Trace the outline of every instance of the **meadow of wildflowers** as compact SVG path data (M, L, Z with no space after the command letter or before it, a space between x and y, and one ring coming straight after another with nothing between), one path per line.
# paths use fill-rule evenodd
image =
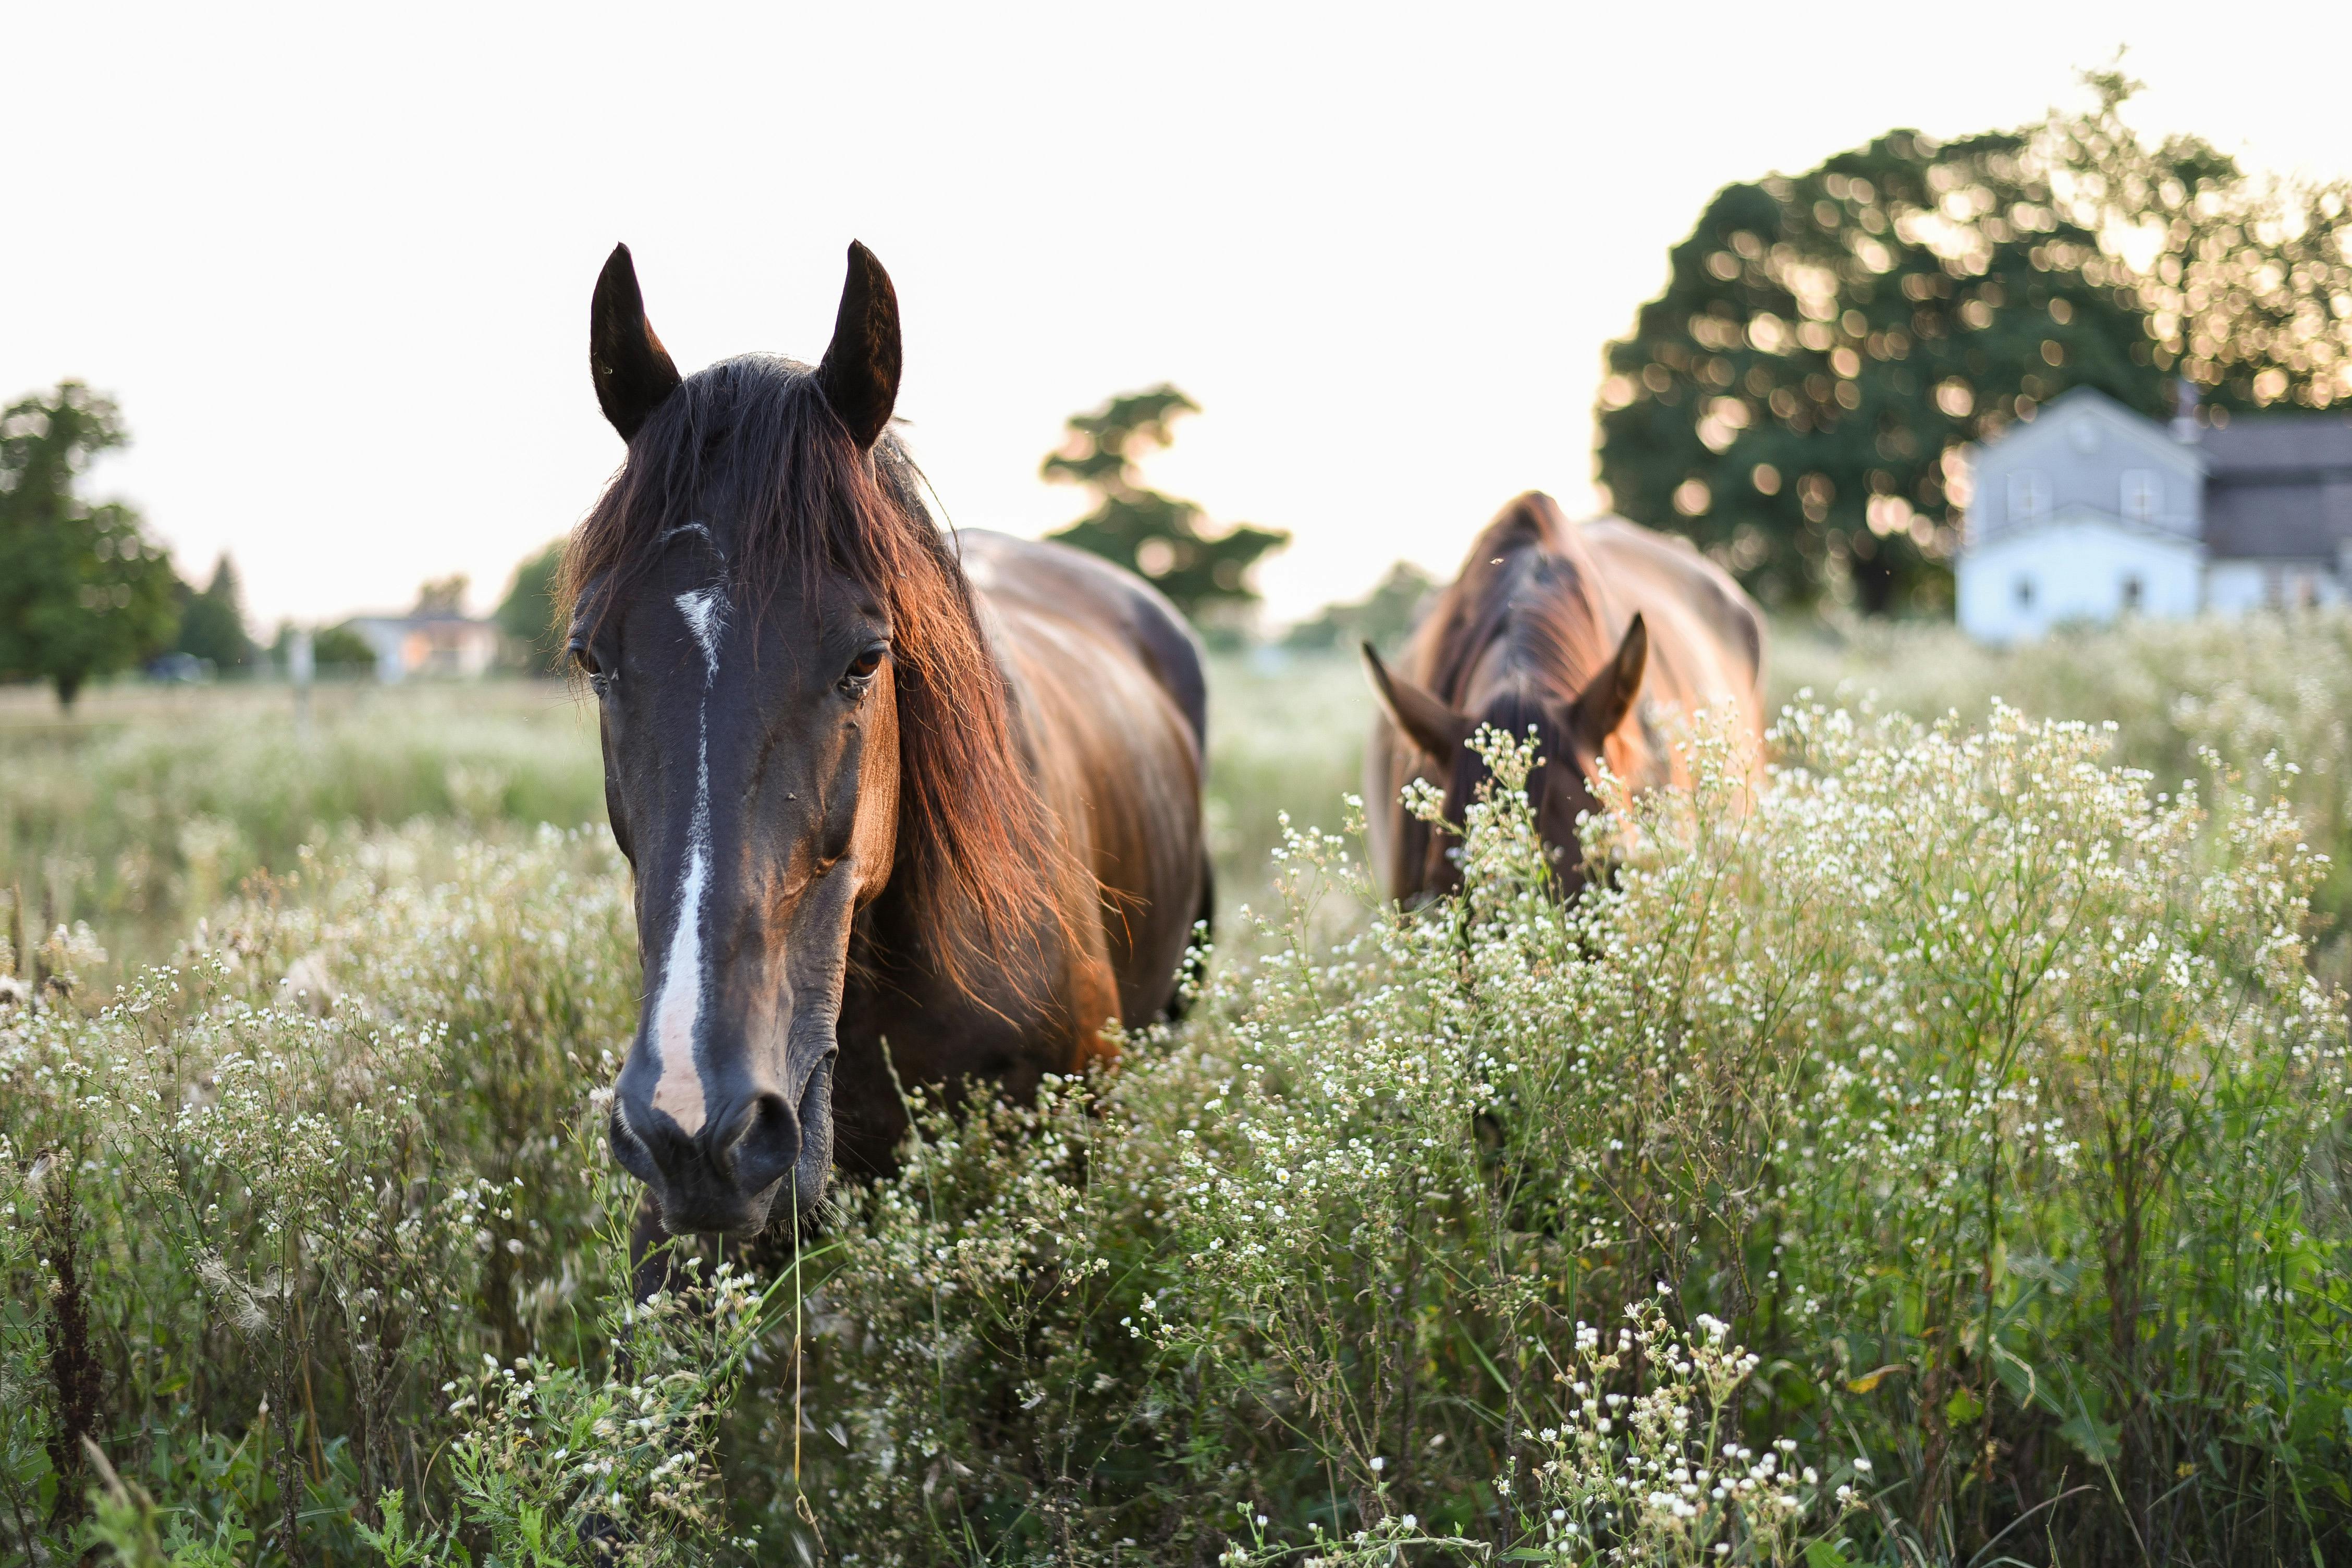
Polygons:
M2169 735L2218 712L2298 714L2155 773L2121 765L2140 733L2042 720L1987 701L1939 724L1792 698L1761 790L1703 725L1692 795L1608 798L1588 840L1613 874L1570 909L1555 901L1517 786L1542 759L1489 734L1496 784L1481 801L1417 803L1463 826L1464 896L1408 912L1377 904L1349 837L1286 827L1184 1025L1138 1033L1118 1068L1015 1104L912 1090L918 1130L893 1180L842 1186L808 1240L685 1255L671 1293L632 1301L625 1247L634 1196L601 1148L602 1091L635 1020L637 978L625 873L600 826L530 831L446 817L296 835L271 871L188 916L159 966L100 960L105 915L0 963L17 985L0 1007L0 1563L110 1555L133 1563L1058 1563L1110 1564L2313 1563L2352 1552L2352 1226L2345 1203L2349 1063L2342 997L2314 973L2312 895L2336 876L2312 781L2336 760L2317 717L2242 669L2168 699ZM1257 798L1223 805L1236 838L1267 811Z

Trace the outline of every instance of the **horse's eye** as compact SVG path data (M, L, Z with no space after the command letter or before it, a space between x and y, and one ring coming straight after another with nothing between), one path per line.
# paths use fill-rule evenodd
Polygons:
M850 682L862 682L871 678L878 668L887 650L887 644L877 641L864 649L853 659L845 675L845 680Z
M615 676L605 671L584 639L575 638L567 645L567 655L581 672L586 675L593 691L600 699L607 696Z

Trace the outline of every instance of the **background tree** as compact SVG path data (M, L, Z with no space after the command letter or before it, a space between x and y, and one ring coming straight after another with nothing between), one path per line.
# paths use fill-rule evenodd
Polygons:
M200 593L183 585L179 590L179 631L172 648L211 662L219 670L240 668L252 663L257 650L246 626L239 580L228 554L220 555L209 584Z
M1387 652L1402 643L1416 624L1421 605L1437 583L1429 573L1411 562L1398 561L1367 597L1356 602L1329 604L1313 616L1294 626L1283 639L1286 647L1305 650L1352 647L1367 639Z
M554 584L562 557L563 542L559 539L518 564L508 592L494 615L502 632L522 651L526 667L538 673L551 673L562 637L554 621L555 609Z
M2284 404L2323 410L2352 399L2352 181L2310 183L2252 175L2199 137L2176 135L2148 146L2124 122L2123 107L2144 85L2114 69L2085 75L2095 106L2079 115L2052 112L2036 142L2061 207L2104 238L2112 269L2123 268L2138 297L2160 365L2174 363L2201 389L2201 406L2244 409Z
M49 679L67 709L88 679L131 666L167 645L174 629L176 579L163 547L146 537L139 514L120 502L90 503L75 494L78 481L96 455L125 444L127 436L114 403L74 381L0 410L0 679Z
M1641 310L1633 337L1610 345L1599 420L1601 479L1623 516L1685 532L1770 605L1807 605L1846 584L1867 612L1949 602L1948 560L1958 543L1959 453L2073 384L2091 384L2147 415L2164 412L2164 383L2133 294L2113 285L2094 234L2061 217L2027 168L2025 138L1999 133L1946 144L1898 130L1802 174L1729 186L1711 201L1693 234L1671 252L1667 290Z
M378 661L373 647L346 623L320 628L314 635L313 658L316 667L321 670L332 669L347 674L373 670Z
M1098 504L1089 514L1049 537L1097 553L1148 578L1188 616L1198 622L1211 606L1245 606L1258 598L1246 577L1259 557L1288 542L1288 533L1241 524L1213 534L1202 531L1205 514L1197 504L1143 487L1136 462L1144 450L1169 447L1171 421L1199 406L1170 384L1144 391L1114 397L1097 410L1068 418L1066 447L1044 459L1041 473L1048 481L1077 483L1094 491Z
M2352 272L2343 250L2343 192L2254 183L2201 141L2178 137L2149 151L2125 127L2118 110L2137 85L2112 72L2090 78L2095 107L2025 130L1944 142L1899 130L1804 174L1734 185L1719 193L1671 258L1667 290L1641 310L1633 337L1610 345L1598 416L1600 479L1624 516L1688 534L1769 605L1802 605L1848 591L1870 613L1947 605L1965 492L1963 452L2072 385L2091 384L2150 416L2166 414L2175 370L2207 386L2214 417L2286 397L2319 407L2352 393Z
M371 645L346 624L316 628L311 632L313 668L322 672L331 669L347 674L362 668L372 669L375 663L375 653ZM297 629L292 620L280 621L269 649L270 661L282 673L290 673L291 647Z
M427 581L420 584L417 600L412 615L417 617L457 617L464 616L463 602L469 584L469 577L464 574L456 574L446 577Z

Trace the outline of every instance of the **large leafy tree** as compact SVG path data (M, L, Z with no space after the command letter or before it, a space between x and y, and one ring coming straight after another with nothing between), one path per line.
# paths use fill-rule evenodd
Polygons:
M1188 616L1197 621L1218 606L1244 607L1258 597L1246 579L1259 557L1288 542L1288 533L1241 524L1213 533L1203 528L1205 514L1197 504L1144 487L1136 463L1144 451L1167 447L1174 418L1199 411L1197 404L1170 384L1157 387L1112 398L1098 409L1068 418L1066 447L1044 459L1042 473L1048 481L1077 483L1094 491L1095 510L1049 537L1091 552L1146 576Z
M2141 86L2116 69L2086 76L2095 105L2081 114L2053 113L2036 138L2036 151L2062 209L2101 235L2113 270L2122 270L2136 292L2160 363L2174 364L2199 386L2207 405L2243 409L2284 405L2322 410L2352 400L2352 181L2294 182L2249 174L2200 138L2178 134L2148 146L2124 122L2123 107Z
M1946 142L1898 130L1803 174L1727 186L1671 255L1667 289L1642 309L1632 337L1610 345L1598 418L1600 477L1617 510L1638 521L1685 532L1769 604L1800 605L1845 592L1874 614L1948 603L1949 566L1965 503L1965 450L2072 386L2089 384L2150 416L2166 412L2175 373L2202 383L2219 412L2287 399L2319 407L2351 393L2352 274L2343 252L2343 194L2253 183L2203 142L2179 137L2150 150L2130 134L2118 111L2135 85L2112 73L2092 78L2096 107L2037 127Z
M1946 144L1899 130L1800 175L1733 185L1716 195L1690 237L1673 250L1667 290L1642 309L1633 338L1610 345L1600 416L1601 479L1622 514L1687 533L1769 604L1803 604L1846 582L1864 608L1877 613L1941 596L1957 537L1958 453L2073 384L2093 384L2147 414L2162 411L2164 381L2129 291L2116 287L2093 234L2062 217L2026 166L2024 137L2004 133Z
M463 603L469 585L469 577L464 574L454 574L445 577L426 581L419 585L417 602L411 615L419 617L458 617L464 615Z
M68 382L0 410L0 678L49 679L68 709L88 680L130 666L168 645L174 629L176 577L162 547L146 537L139 514L120 502L89 503L77 494L78 482L93 458L127 441L116 405L79 383Z

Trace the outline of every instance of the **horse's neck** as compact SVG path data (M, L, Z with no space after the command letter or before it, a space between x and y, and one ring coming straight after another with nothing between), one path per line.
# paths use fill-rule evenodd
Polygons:
M949 931L950 939L962 941L963 967L974 971L968 984L959 984L934 946L933 923L917 918L905 879L895 878L860 915L853 929L849 986L863 986L876 997L895 995L941 1019L981 1014L1031 1030L1044 1027L1059 1002L1057 983L1032 986L1030 995L1010 979L1018 966L1014 959L992 955L989 933L968 925ZM1049 922L1038 921L1026 935L1040 946L1037 961L1055 983L1064 960ZM976 918L967 913L960 918L968 923Z

